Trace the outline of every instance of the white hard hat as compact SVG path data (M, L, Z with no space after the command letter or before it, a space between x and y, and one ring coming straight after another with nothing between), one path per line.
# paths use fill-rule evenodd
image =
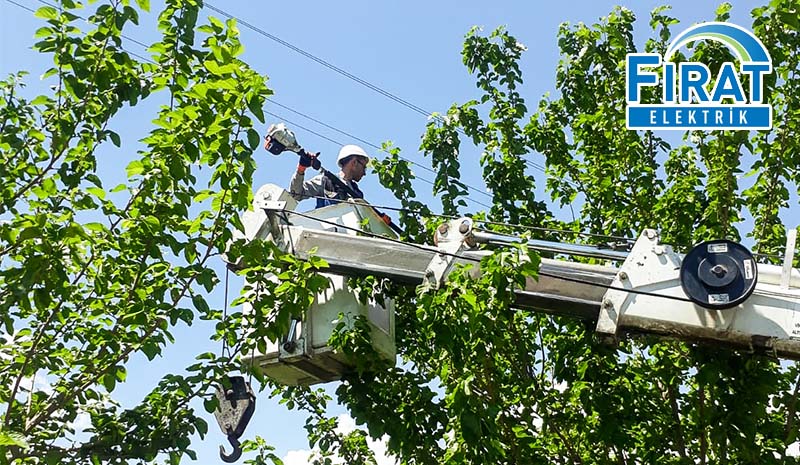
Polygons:
M350 144L342 147L339 152L337 160L337 163L341 168L343 160L349 157L354 155L363 157L368 160L370 158L363 148L359 146Z

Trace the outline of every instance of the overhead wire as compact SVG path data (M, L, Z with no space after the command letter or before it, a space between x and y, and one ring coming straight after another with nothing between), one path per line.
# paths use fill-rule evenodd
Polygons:
M331 63L260 28L213 5L206 1L204 6L217 13L229 19L233 19L243 26L323 66L358 83L363 86L388 98L410 109L427 117L432 113L424 109L355 75Z
M307 119L323 126L345 136L356 140L375 149L385 153L389 153L386 149L376 144L328 124L314 117L299 111L291 107L280 103L273 98L268 100L268 103L272 103L297 115ZM406 157L398 155L399 158L409 163L435 175L438 173L435 170ZM485 196L491 199L493 197L483 190L468 184L462 182L467 189Z
M317 123L327 128L354 139L379 150L386 152L383 148L364 139L337 128L318 119L275 101L275 99L269 100L278 106ZM343 145L342 143L309 128L294 122L274 113L265 110L266 113L283 120L323 139L338 145ZM425 166L406 157L400 156L400 158L415 166L419 167L435 174L435 171ZM129 41L145 48L150 48L148 45L134 38L121 34L122 37ZM465 195L466 200L486 208L491 208L491 206ZM35 14L35 10L24 5L20 4L13 0L6 0L6 1ZM144 61L154 64L152 60L142 56L123 48L128 53ZM482 194L490 198L493 196L475 187L465 184L468 189ZM419 176L415 176L415 178L434 186L434 182ZM37 0L38 2L51 7L56 7L58 6L44 0ZM85 22L90 23L87 19L76 14L77 17Z
M291 50L339 74L387 98L428 118L435 114L401 97L347 71L335 65L328 61L313 54L245 20L219 8L206 1L204 6L217 13L229 19L233 19L238 23L254 32ZM546 174L546 168L543 166L526 158L521 158L526 164ZM463 129L459 127L457 129L461 134L466 135ZM442 121L443 117L436 115L437 120ZM570 180L565 180L570 184L573 184Z
M301 55L359 84L390 99L391 100L412 110L426 117L430 117L433 113L396 95L325 60L259 27L254 25L243 19L221 9L206 1L204 5L213 11L229 19L233 19L243 26ZM525 158L521 158L526 164L546 174L546 167ZM462 128L456 128L462 135L466 135ZM444 119L440 116L436 116L439 121Z
M430 117L433 113L414 104L337 66L258 27L207 2L204 5L213 11L230 19L236 20L240 24L249 29L324 66L329 69L346 77L422 115ZM524 163L546 174L546 167L522 157ZM123 38L147 49L148 45L131 37L121 34ZM130 54L142 60L153 63L153 61L134 52L126 51ZM12 0L5 0L34 13L35 11ZM465 185L475 191L491 197L487 192ZM41 3L53 7L57 6L44 0L36 0ZM466 135L462 128L456 128L461 134ZM86 18L76 15L81 19L88 22ZM437 116L437 120L443 120L442 116ZM571 181L565 180L569 184L574 185Z
M258 27L207 2L204 5L213 11L230 19L234 19L245 27L286 47L340 74L422 115L429 117L432 113L392 93L322 59ZM382 148L365 140L347 133L307 115L271 100L277 105L344 135L354 138L379 150ZM123 38L148 50L149 45L127 35L121 34ZM522 158L526 164L546 174L546 168L538 163ZM486 192L473 186L463 183L467 189L491 198L493 197ZM407 161L430 172L435 173L432 169L404 157L400 157ZM155 62L134 52L125 50L130 54L144 61ZM7 1L35 13L35 11L12 0ZM44 0L36 0L41 3L53 7L57 6ZM486 208L492 208L484 203L473 201ZM462 128L457 128L461 134L465 134ZM81 19L89 23L86 18L76 15ZM442 120L441 115L437 119Z
M343 143L311 129L293 121L288 119L283 116L267 110L264 110L265 113L281 120L285 121L294 127L297 127L332 143L338 145L344 145ZM465 199L471 202L486 208L490 208L492 206L465 195ZM414 177L433 186L434 182L419 176Z
M17 6L28 11L32 13L36 13L37 12L33 9L29 7L16 2L17 1L11 0L6 0L7 2Z
M270 102L293 113L310 120L325 127L348 137L352 138L381 151L386 152L385 148L342 130L309 115L274 100L270 98ZM299 124L289 122L315 135L338 145L342 145L341 143L334 140L308 128L300 126ZM411 164L436 175L436 171L426 166L412 160L406 157L400 156L400 158ZM123 38L148 50L148 45L134 38L121 34ZM492 198L490 194L476 187L463 183L467 189L481 194L487 197ZM468 196L464 196L470 201L485 208L491 208L491 206L485 203L473 199ZM152 65L154 61L130 51L126 49L126 52L144 61L149 61ZM13 0L6 0L29 11L35 13L33 9L24 6L17 3ZM228 15L215 7L205 4L215 11L232 18L232 16ZM44 0L37 0L38 2L53 7L57 6ZM416 176L415 177L431 185L435 185L432 181ZM89 21L82 16L76 15L79 18L88 23ZM280 119L281 117L271 112L265 112ZM241 21L237 17L237 21Z
M300 48L262 29L205 1L205 6L219 14L234 20L257 33L298 53L408 108L427 117L432 113L343 69ZM280 107L348 137L352 138L379 150L384 151L382 147L339 129L320 120L271 99L270 102ZM551 229L551 232L572 233L580 236L609 238L633 242L633 238L556 229ZM536 230L549 230L546 228L498 222L481 221L482 223ZM338 145L341 143L299 124L289 122L319 137ZM527 159L522 158L526 164L546 174L546 167ZM149 45L122 33L121 37L146 49ZM5 0L9 3L35 14L35 10L14 0ZM432 169L405 157L400 157L408 162L429 172L436 173ZM154 64L152 60L122 47L127 53L149 63ZM779 255L754 252L754 256L781 259ZM480 189L464 184L469 189L491 198L492 196ZM469 201L486 208L491 208L491 206L466 196ZM42 4L56 8L59 6L45 0L36 0ZM432 181L417 176L422 181L432 185ZM280 119L282 117L266 110L265 112ZM89 23L86 18L76 15L80 19ZM393 207L381 207L389 210ZM463 129L458 128L463 135Z

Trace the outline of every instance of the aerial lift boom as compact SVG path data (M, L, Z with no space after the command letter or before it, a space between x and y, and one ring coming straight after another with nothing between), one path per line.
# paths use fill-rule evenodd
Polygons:
M655 231L646 229L629 251L605 249L595 246L535 240L527 242L530 248L563 256L584 256L622 263L618 266L585 264L556 259L542 259L538 280L529 279L524 289L516 290L516 305L554 314L596 321L596 330L602 336L612 338L628 333L649 333L701 342L710 342L792 358L800 358L800 271L791 267L793 244L787 250L784 267L756 263L744 247L728 241L710 241L699 246L685 256L677 253L668 245L661 244ZM403 243L390 234L361 231L361 219L347 224L347 211L369 211L362 203L341 203L334 215L322 218L317 210L306 213L293 212L294 201L278 186L264 186L256 199L257 210L245 217L248 238L272 240L303 259L312 253L328 262L331 274L339 276L375 275L403 283L440 285L455 264L476 262L491 251L477 248L480 244L507 245L520 240L515 237L477 230L469 217L442 224L437 231L436 246Z
M661 242L655 230L644 230L629 252L589 245L527 239L527 246L555 258L542 258L537 279L529 278L523 287L515 290L514 306L593 322L599 337L612 341L626 334L645 333L800 360L800 271L792 267L797 230L791 229L788 235L783 267L757 263L750 252L739 244L724 240L703 242L683 256ZM293 322L288 333L280 341L267 341L265 353L247 354L244 361L279 383L304 386L338 379L353 367L353 362L327 345L338 316L342 314L351 322L354 316L365 317L371 329L371 342L377 353L392 362L396 357L394 337L394 304L392 300L361 302L347 284L350 277L372 275L411 285L441 286L457 264L473 263L472 273L480 274L480 260L492 252L487 247L507 246L522 241L519 237L478 230L470 217L451 220L438 226L433 246L403 242L370 205L360 200L347 201L304 213L296 211L297 201L279 186L265 185L256 194L252 210L243 214L244 240L268 240L303 260L315 255L328 263L329 288L318 295L303 317ZM220 457L227 462L235 461L242 454L238 439L252 414L256 397L240 375L228 378L229 389L219 389L218 423L235 449L230 455L220 448ZM273 125L268 132L267 150L276 155L286 151L304 153L291 132L282 125ZM587 264L566 260L575 257L592 257L607 264ZM244 312L253 311L245 305Z

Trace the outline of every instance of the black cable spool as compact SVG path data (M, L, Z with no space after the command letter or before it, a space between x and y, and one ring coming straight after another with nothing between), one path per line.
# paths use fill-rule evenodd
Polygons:
M705 308L720 310L733 307L745 301L753 292L757 283L757 266L750 251L740 244L727 240L712 240L697 245L684 257L680 271L681 286L686 294L694 303Z

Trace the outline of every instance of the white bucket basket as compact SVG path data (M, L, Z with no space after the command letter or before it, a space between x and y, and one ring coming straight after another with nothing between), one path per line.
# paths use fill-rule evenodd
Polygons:
M243 361L253 366L271 379L285 385L309 385L337 380L345 373L352 369L353 362L331 348L328 342L338 322L341 313L347 327L351 328L357 317L366 317L371 329L370 335L374 350L387 360L394 361L396 356L395 339L395 318L393 301L386 299L383 307L373 300L363 304L359 302L356 293L348 285L348 278L337 274L322 273L331 283L326 290L317 295L312 305L284 338L277 342L267 342L265 353L255 353L245 357ZM348 235L357 235L356 231L347 228L368 230L372 233L393 237L398 237L377 215L371 207L359 203L343 202L305 213L314 219L290 214L286 215L292 227L330 231ZM262 208L270 202L285 202L285 209L293 209L296 204L286 191L276 186L264 186L258 192L254 201L255 212L249 212L242 217L249 240L259 239L274 240L273 228ZM287 251L291 252L291 244L283 244ZM253 310L246 305L243 312L247 313Z

